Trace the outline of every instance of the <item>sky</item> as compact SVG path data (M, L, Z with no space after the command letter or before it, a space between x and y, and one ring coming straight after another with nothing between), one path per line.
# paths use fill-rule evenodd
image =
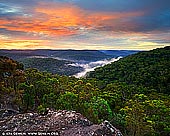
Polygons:
M0 0L0 49L81 49L88 49L105 50L109 49L126 50L149 50L170 45L170 0Z

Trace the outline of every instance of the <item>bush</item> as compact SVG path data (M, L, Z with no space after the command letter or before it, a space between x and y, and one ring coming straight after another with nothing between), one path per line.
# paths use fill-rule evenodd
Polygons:
M57 109L72 110L76 110L77 106L77 102L78 98L77 95L71 92L66 92L65 94L61 95L59 99L57 101L57 107L58 105Z
M97 123L99 123L105 120L111 120L113 116L112 113L112 112L108 103L105 99L98 97L93 97L90 103L85 103L86 106L84 107L87 107L89 119L94 122Z
M39 105L37 109L39 114L44 114L46 112L46 108L41 105Z

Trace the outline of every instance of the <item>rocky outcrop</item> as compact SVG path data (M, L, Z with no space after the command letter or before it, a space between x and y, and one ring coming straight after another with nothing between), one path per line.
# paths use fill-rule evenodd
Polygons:
M122 136L121 132L110 124L108 121L104 121L101 125L96 125L91 122L80 114L81 113L76 113L75 111L71 111L61 110L57 111L49 110L47 115L40 115L36 113L29 113L13 115L14 116L2 117L0 119L0 132L26 132L24 133L33 132L38 132L41 134L42 131L42 135L49 134L49 132L52 132L52 135L67 136Z

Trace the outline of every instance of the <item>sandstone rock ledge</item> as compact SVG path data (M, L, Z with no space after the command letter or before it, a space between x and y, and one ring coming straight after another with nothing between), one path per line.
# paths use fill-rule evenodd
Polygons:
M60 136L122 136L121 132L110 124L108 121L106 121L99 125L96 125L91 122L80 114L81 113L76 113L75 111L71 111L61 110L57 111L49 110L48 114L46 115L40 115L36 113L31 113L19 114L11 116L0 118L0 132L8 132L6 131L13 132L30 132L32 131L37 132L35 131L44 132L58 132Z

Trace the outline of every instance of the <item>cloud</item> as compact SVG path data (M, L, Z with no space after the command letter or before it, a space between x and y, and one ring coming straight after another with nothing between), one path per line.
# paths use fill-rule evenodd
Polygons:
M130 18L136 16L140 16L144 13L140 12L129 12L125 13L121 12L121 13L117 12L111 13L113 12L91 12L84 10L83 10L76 6L71 4L63 3L57 3L47 2L49 3L40 2L31 12L35 12L29 16L28 17L26 13L21 16L16 15L15 17L11 17L10 20L6 17L7 18L1 18L1 20L0 24L1 28L7 29L9 31L19 31L33 33L40 33L46 35L51 35L62 36L73 35L82 32L82 30L90 29L102 31L111 31L122 30L125 28L122 24L123 20L126 20L126 18ZM127 24L127 28L131 28L130 27L131 24Z
M33 45L35 40L39 42L34 45L41 48L40 44L46 47L57 48L94 48L108 48L129 47L130 45L141 44L146 42L142 45L146 46L146 43L162 44L166 43L166 44L170 43L168 36L170 29L170 0L164 0L164 3L160 0L145 0L141 1L131 0L121 0L117 1L109 0L72 0L31 0L27 1L9 0L1 0L0 7L0 40L2 37L3 43L1 40L1 49L5 43L4 39L8 39L10 42L6 41L9 46L16 47L16 40L24 43L23 47L30 47L25 45L30 43L25 41L32 40L29 45Z
M0 38L0 45L3 45L4 49L13 49L14 46L16 49L30 49L39 48L43 48L44 46L43 42L45 41L37 40L1 40Z
M85 77L88 72L96 70L95 69L95 68L103 66L119 60L119 59L123 57L119 57L117 58L113 58L109 60L106 59L104 60L93 62L92 62L85 64L80 63L70 64L69 65L77 67L82 67L84 70L82 72L78 73L75 75L73 75L77 78Z

